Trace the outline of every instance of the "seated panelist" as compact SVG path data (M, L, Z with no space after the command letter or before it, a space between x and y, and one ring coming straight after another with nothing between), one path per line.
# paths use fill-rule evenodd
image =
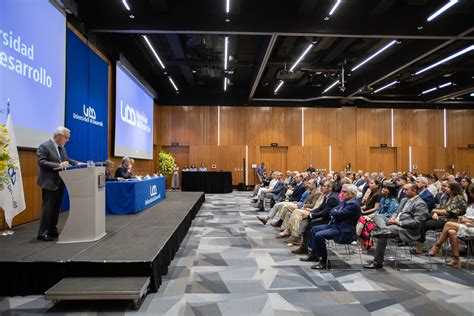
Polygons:
M123 157L120 165L116 170L115 174L115 178L119 178L128 179L132 177L132 166L131 159L128 157Z

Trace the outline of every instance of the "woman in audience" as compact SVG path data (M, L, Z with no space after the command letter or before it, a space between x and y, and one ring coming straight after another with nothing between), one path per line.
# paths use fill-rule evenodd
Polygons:
M465 194L463 194L466 201L468 200L469 193L468 192L468 187L469 187L471 183L471 179L467 177L463 177L460 181L461 187L462 185L463 193Z
M447 222L444 227L442 232L437 242L431 249L429 253L430 256L434 256L438 254L444 242L449 238L451 244L452 252L452 259L446 265L456 267L460 266L459 253L459 243L457 237L474 237L474 184L471 184L468 188L469 198L468 202L468 206L466 210L465 216L460 216L457 222Z
M335 173L334 176L335 188L334 192L337 192L339 194L341 192L342 186L341 175L339 173Z
M455 182L449 182L446 191L447 198L431 212L432 218L426 221L423 226L422 236L419 242L417 242L415 253L418 254L422 253L423 244L425 240L426 232L430 230L443 229L446 223L452 221L457 221L458 217L464 214L466 210L466 202L464 199L462 189L459 183Z
M376 179L371 179L369 182L369 188L371 191L368 197L363 203L361 207L361 211L362 215L367 215L373 213L380 208L380 201L382 197L382 195L380 191L380 186L381 186L380 182Z
M372 221L372 217L376 214L382 215L388 218L390 218L397 209L399 205L397 197L397 189L395 185L390 183L383 184L382 197L380 201L380 206L374 213L360 217L358 227L357 235L363 240L363 244L366 249L370 249L373 244L371 237L371 233L376 227L375 223Z

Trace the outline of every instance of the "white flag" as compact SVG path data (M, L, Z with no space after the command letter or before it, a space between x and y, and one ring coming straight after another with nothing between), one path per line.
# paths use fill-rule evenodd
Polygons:
M8 183L2 191L0 191L0 202L5 214L6 221L8 226L11 227L13 218L25 209L25 202L22 179L21 170L19 163L19 158L13 126L11 115L9 113L6 126L7 127L10 140L8 147L10 154L18 165L18 169L10 168L8 170L9 179Z

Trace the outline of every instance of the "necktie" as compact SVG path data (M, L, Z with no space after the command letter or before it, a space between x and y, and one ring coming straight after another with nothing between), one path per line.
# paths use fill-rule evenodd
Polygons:
M65 159L64 158L64 152L62 146L58 146L58 151L60 156L60 160L62 163Z

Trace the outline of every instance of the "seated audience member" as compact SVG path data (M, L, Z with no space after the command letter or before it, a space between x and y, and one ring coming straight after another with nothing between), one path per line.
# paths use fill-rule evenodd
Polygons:
M277 171L273 173L275 176L276 181L272 188L267 191L263 193L265 198L266 197L270 197L271 199L271 203L272 207L275 203L281 202L284 198L285 191L286 189L282 179L284 175L280 172ZM261 212L265 211L264 206L264 201L262 200L258 205Z
M399 176L396 182L397 190L397 197L398 201L401 201L404 197L405 199L405 194L403 189L404 185L408 183L407 177L405 176L401 176L400 178Z
M463 191L463 195L466 201L468 200L469 193L468 191L468 187L469 187L471 183L471 179L466 176L466 177L461 178L460 182L459 183L461 184Z
M435 197L435 207L440 204L444 202L447 198L446 190L447 190L449 182L447 180L443 180L441 183L441 186L439 191Z
M383 186L382 192L382 197L380 201L380 206L374 213L360 217L357 228L361 227L357 231L358 237L362 240L365 247L367 249L371 248L373 244L372 238L372 231L377 227L371 218L375 215L381 215L390 218L397 209L399 207L399 203L396 197L396 189L395 185L387 181Z
M334 176L334 184L335 182L334 192L339 193L341 192L342 186L343 185L341 179L341 175L339 173L335 173Z
M347 184L352 184L352 180L349 177L345 177L341 179L341 181L342 185ZM341 191L338 195L340 201L344 200L343 199L343 194Z
M458 221L456 222L451 221L446 223L440 236L437 242L431 249L429 253L430 256L434 256L438 254L444 242L449 238L451 246L452 252L452 259L446 265L456 267L460 265L459 252L459 244L458 237L474 237L474 184L471 184L468 188L469 195L468 206L465 215L458 218Z
M115 178L119 178L128 179L132 177L132 168L131 159L128 157L123 157L121 163L117 168L115 174Z
M296 180L295 186L293 192L289 197L288 202L284 202L276 203L272 208L268 215L264 217L258 218L262 223L266 223L269 220L274 218L285 204L286 203L296 203L300 200L302 195L305 191L305 186L301 174L297 174L295 177L295 182ZM271 226L277 227L281 226L282 222L279 218L274 220Z
M463 196L463 193L460 184L456 182L449 182L446 191L447 198L439 205L431 211L431 218L426 221L423 226L422 236L416 246L416 253L421 254L422 252L423 244L425 240L426 232L430 230L442 229L447 222L457 221L458 217L464 214L467 206Z
M435 198L427 188L428 184L428 181L426 177L417 177L415 181L415 182L418 187L419 192L419 196L424 200L428 207L428 209L431 213L431 211L434 207L435 203Z
M438 188L436 187L436 183L438 179L437 178L434 174L428 174L424 177L426 177L428 181L428 185L427 188L434 197L436 196L438 192Z
M204 163L203 162L199 168L199 171L202 172L208 171L207 170L207 168L206 168Z
M376 179L371 179L369 182L369 186L370 192L366 200L363 200L361 208L361 211L363 215L367 215L372 213L379 209L380 205L380 201L382 197L381 190L381 183Z
M316 171L316 169L314 168L312 163L309 163L309 165L306 171L309 175L310 174Z
M354 184L358 187L359 187L365 183L365 181L363 175L362 170L360 170L356 173L355 174L355 180Z
M339 204L338 194L335 192L333 192L334 182L326 180L321 187L321 189L323 200L319 207L316 207L309 211L305 210L301 210L301 219L300 226L298 231L295 230L296 236L302 238L302 242L301 246L297 249L292 251L292 253L297 254L307 254L308 250L308 243L310 239L312 226L313 227L317 225L325 224L329 222L329 214L331 210Z
M311 189L311 192L302 208L298 208L291 212L289 210L286 214L282 224L282 228L286 231L288 235L291 235L290 239L286 242L294 244L301 244L302 240L302 236L298 234L300 229L300 225L303 219L303 215L305 212L309 212L313 209L317 208L324 202L324 197L320 189L321 188L316 187L316 184L314 180L310 180L308 183Z
M378 238L374 259L369 265L365 265L364 268L373 269L383 268L384 254L389 238L398 237L405 242L413 242L419 240L421 236L421 231L423 223L429 215L427 204L421 198L418 194L418 189L416 184L406 184L404 188L406 196L401 202L396 212L389 218L382 215L374 215L373 219L377 226L377 230L373 233L373 237Z
M314 226L311 231L311 237L309 243L311 250L311 254L306 258L301 258L305 261L319 262L320 263L311 267L311 269L325 269L330 268L330 263L327 258L326 240L333 240L337 243L346 244L355 240L355 230L356 224L360 215L360 203L356 197L358 192L357 186L350 184L343 185L342 191L344 194L344 200L336 207L330 211L330 222L326 225L322 225Z
M258 190L256 198L255 198L251 201L258 204L256 207L260 209L264 208L264 203L265 193L272 190L276 184L278 180L278 172L272 172L271 175L271 181L270 181L268 186L264 187L260 187Z
M112 174L114 166L114 162L110 160L106 160L105 163L105 175L106 181L116 181Z
M192 164L189 169L189 171L194 172L198 171L197 170L196 166L193 164Z

